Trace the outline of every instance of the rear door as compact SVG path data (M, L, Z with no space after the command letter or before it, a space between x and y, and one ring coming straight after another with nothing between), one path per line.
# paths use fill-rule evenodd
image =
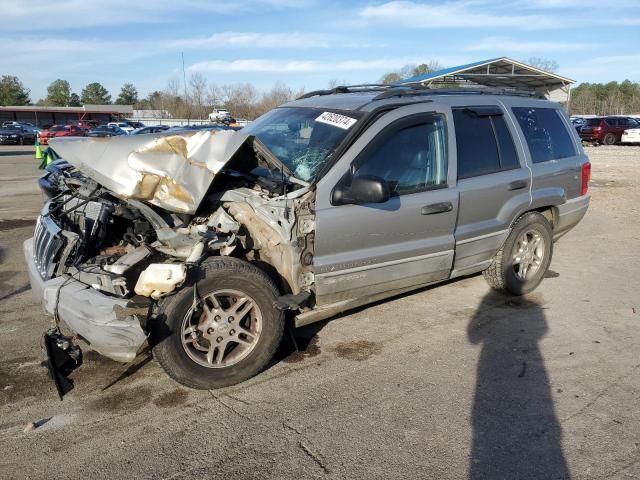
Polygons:
M460 200L458 222L455 232L456 252L453 276L468 274L485 269L508 235L511 223L518 214L528 207L530 200L529 189L531 182L531 173L525 162L522 147L514 141L515 126L511 118L505 114L506 107L500 102L487 100L481 104L452 106L457 149L457 175Z
M570 124L564 112L558 105L547 102L541 102L537 104L515 103L510 107L526 145L527 160L532 169L533 183L531 192L532 204L531 208L538 208L553 205L563 204L567 199L576 197L581 194L581 166L586 158L579 142L570 131Z
M386 114L369 128L326 176L319 181L316 199L315 279L317 304L323 305L365 297L441 280L449 276L454 254L454 232L458 203L458 195L455 183L455 166L448 161L451 149L450 112L446 107L439 109L431 104L420 104L398 109ZM385 204L331 205L331 191L341 182L345 182L349 175L373 175L384 179L391 186L391 197Z

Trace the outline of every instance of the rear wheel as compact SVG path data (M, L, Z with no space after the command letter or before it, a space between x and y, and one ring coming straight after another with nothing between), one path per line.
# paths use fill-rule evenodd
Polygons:
M520 295L528 293L535 289L541 282L550 264L553 251L553 238L551 226L545 217L537 212L528 212L519 218L514 225L509 236L500 250L496 253L490 266L483 273L485 279L493 289L509 292L514 295Z
M604 136L603 141L603 143L606 145L612 145L616 143L616 136L612 133L608 133Z
M202 265L202 277L197 284L197 299L194 303L194 287L183 288L180 292L164 301L162 305L163 315L152 334L154 356L171 378L188 387L199 389L221 388L247 380L261 371L271 359L281 340L284 326L284 317L282 312L274 308L273 304L279 293L274 283L266 274L249 263L233 258L214 258Z

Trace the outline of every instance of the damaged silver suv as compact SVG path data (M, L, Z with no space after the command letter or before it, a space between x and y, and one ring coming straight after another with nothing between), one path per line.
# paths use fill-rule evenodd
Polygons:
M80 339L101 354L124 363L133 360L147 341L157 360L173 379L189 387L205 389L227 386L251 378L268 364L281 340L288 311L294 326L301 326L377 300L448 279L481 272L492 287L517 295L532 291L541 281L552 259L553 243L578 223L587 211L590 165L571 124L558 104L528 96L465 90L452 91L375 86L316 91L266 114L241 131L187 131L126 137L53 139L50 145L60 157L40 181L49 195L33 235L24 245L33 291L56 323L44 336L50 369L62 395L71 387L67 375L81 363ZM69 337L61 332L64 323L74 334Z

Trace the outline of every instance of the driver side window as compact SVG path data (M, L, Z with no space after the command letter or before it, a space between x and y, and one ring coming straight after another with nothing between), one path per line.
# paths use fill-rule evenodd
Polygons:
M391 196L414 193L447 185L446 123L442 115L434 115L417 122L413 122L405 126L393 126L373 141L364 153L361 161L357 162L357 166L354 172L355 176L374 176L385 180L389 186Z

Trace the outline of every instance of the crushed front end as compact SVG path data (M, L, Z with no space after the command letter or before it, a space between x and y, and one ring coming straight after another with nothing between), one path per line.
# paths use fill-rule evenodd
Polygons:
M47 173L47 200L38 219L33 237L23 244L34 296L53 319L56 334L60 334L59 324L65 325L92 349L116 361L128 362L134 359L149 336L162 299L191 283L201 262L209 256L235 256L246 261L267 265L278 275L282 293L310 298L313 290L314 193L302 182L292 183L282 171L272 175L265 148L258 141L242 136L218 137L209 132L196 139L176 135L151 139L136 139L141 145L133 145L131 139L83 139L79 142L63 140L53 146L67 163ZM96 158L95 152L105 151L105 144L112 154ZM208 161L198 158L203 149ZM207 142L222 142L213 148Z

